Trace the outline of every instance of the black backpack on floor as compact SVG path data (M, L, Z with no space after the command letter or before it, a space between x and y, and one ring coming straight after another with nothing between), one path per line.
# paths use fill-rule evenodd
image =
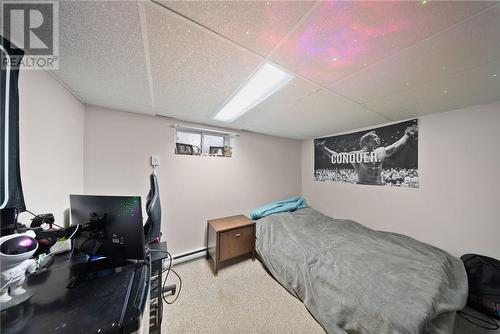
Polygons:
M467 305L493 318L500 319L500 261L492 258L475 254L466 254L461 257L467 273L469 290L468 296Z

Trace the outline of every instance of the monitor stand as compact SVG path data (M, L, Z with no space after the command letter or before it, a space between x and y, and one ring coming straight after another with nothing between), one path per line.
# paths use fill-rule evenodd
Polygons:
M133 260L110 258L102 258L94 260L90 260L90 257L86 254L82 252L78 252L78 254L73 254L69 261L69 267L71 275L71 278L67 288L75 288L79 285L92 280L103 277L112 275L116 273L142 265L142 261Z

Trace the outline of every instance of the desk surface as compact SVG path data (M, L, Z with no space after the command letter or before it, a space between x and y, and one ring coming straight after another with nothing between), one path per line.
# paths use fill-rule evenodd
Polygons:
M1 312L2 333L48 333L52 332L76 334L81 333L118 332L124 327L128 327L132 332L138 328L149 290L149 266L143 265L85 282L72 289L67 288L70 277L66 254L56 256L54 263L43 273L31 275L26 280L25 287L33 292L33 296L27 301L17 306Z

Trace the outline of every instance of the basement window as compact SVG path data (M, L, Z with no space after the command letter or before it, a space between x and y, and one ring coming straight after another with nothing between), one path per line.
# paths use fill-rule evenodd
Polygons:
M230 145L230 140L231 134L212 130L181 126L175 126L175 153L181 155L198 155L207 156L230 157L232 156L232 149Z

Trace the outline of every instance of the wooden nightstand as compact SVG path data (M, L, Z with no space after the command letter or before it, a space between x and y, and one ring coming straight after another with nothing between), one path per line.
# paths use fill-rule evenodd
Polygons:
M212 258L214 263L214 274L217 276L219 268L221 262L246 254L252 253L252 260L255 260L255 223L244 215L237 215L207 221L207 259Z

